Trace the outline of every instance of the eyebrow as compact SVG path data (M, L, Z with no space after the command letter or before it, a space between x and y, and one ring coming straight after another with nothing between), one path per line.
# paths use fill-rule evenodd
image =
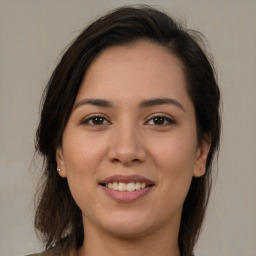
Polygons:
M162 105L167 104L176 106L177 107L184 111L185 111L185 110L182 104L176 100L175 99L167 98L157 98L153 99L147 100L141 102L140 104L140 108L153 107L151 106Z
M182 104L176 100L175 99L167 98L154 98L156 99L145 100L140 103L139 106L141 108L153 107L154 106L167 104L176 106L177 107L184 111L186 111L185 110ZM112 107L114 106L113 103L107 100L101 99L84 99L75 104L75 105L73 109L75 109L81 106L86 105L92 105L102 107Z
M109 101L101 99L84 99L75 104L74 109L75 109L83 105L92 105L102 107L113 107L113 104Z

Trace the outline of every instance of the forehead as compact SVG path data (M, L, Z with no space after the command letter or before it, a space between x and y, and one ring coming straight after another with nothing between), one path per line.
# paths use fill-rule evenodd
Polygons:
M183 69L183 66L180 60L171 54L169 50L152 42L145 41L141 41L129 45L121 46L114 46L103 51L92 63L87 70L82 81L79 92L77 96L77 101L86 96L91 97L113 97L118 99L123 96L126 98L135 98L139 95L146 98L154 96L155 97L162 97L169 93L172 96L180 97L186 93L186 87Z

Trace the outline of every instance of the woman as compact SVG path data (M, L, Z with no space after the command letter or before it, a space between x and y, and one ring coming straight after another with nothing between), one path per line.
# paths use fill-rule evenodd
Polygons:
M219 104L220 96L212 65L193 36L163 13L148 7L123 7L112 12L94 22L80 34L63 56L56 68L45 91L40 122L37 132L37 150L44 158L44 181L41 187L35 221L35 227L42 234L47 250L40 255L76 255L80 256L109 255L154 255L191 256L200 231L207 204L211 186L211 168L213 158L219 146L220 130Z

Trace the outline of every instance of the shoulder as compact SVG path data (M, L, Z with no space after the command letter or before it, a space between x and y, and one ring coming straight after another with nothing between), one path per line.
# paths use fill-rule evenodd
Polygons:
M58 250L55 248L51 249L49 249L43 252L40 253L30 254L26 256L60 256L60 254L59 250Z
M76 249L76 242L74 238L75 237L67 237L58 242L56 246L39 253L38 253L27 255L25 256L77 256Z
M29 256L74 256L78 255L76 253L76 248L74 247L63 248L57 247L58 248L54 247L56 248L49 249L43 252L34 254L26 255Z

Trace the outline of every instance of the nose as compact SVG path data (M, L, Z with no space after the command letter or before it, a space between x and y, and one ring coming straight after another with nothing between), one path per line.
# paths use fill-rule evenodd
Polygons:
M110 139L110 146L108 154L109 160L112 162L118 162L123 164L124 165L128 166L133 165L137 163L141 163L145 161L147 156L146 151L144 145L143 137L138 130L138 128L134 126L129 127L129 129L126 125L126 127L119 127L113 130L113 132Z

